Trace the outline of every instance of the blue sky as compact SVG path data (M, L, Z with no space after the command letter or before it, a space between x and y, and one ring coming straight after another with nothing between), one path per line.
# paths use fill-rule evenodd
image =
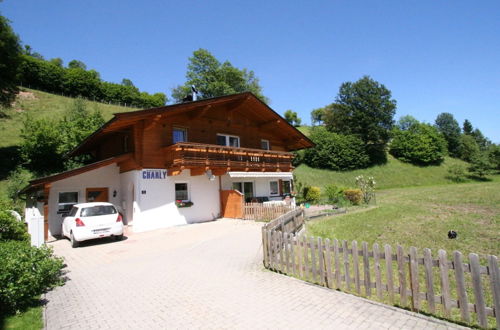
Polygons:
M388 87L398 103L396 118L409 114L421 121L433 122L440 112L451 112L461 125L466 117L488 137L496 143L500 141L500 1L301 1L164 1L94 0L78 1L56 0L4 0L0 5L0 12L9 19L22 41L47 58L61 57L66 64L76 58L99 72L104 80L116 82L129 77L140 90L170 94L172 88L184 82L188 59L195 49L206 48L221 61L228 60L237 67L252 69L259 78L265 95L271 99L270 106L281 114L288 109L296 110L305 123L310 122L310 111L333 102L342 82L356 80L366 74Z

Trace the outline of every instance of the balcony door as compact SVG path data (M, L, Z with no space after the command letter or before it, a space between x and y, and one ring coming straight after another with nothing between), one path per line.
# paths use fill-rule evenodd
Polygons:
M217 134L217 144L222 146L239 147L240 147L240 138L237 136L222 134Z
M254 197L254 186L253 182L233 182L233 189L236 190L240 191L244 196L245 201Z

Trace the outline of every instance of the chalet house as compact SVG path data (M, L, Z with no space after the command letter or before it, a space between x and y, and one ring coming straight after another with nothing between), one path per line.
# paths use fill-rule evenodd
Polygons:
M292 191L292 151L314 146L310 140L252 94L247 92L238 94L125 113L118 113L71 152L69 156L90 155L95 161L88 165L62 173L34 180L23 190L27 197L26 217L43 216L45 223L45 235L58 236L61 232L62 220L74 203L94 201L108 201L121 208L126 223L136 231L144 231L164 227L212 220L221 217L238 217L231 205L235 201L264 201L281 200Z

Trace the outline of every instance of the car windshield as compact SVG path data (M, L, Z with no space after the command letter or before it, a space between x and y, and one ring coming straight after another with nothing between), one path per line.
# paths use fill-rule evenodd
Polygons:
M113 205L99 205L98 206L94 206L85 208L82 209L81 214L82 217L99 216L112 214L116 214L117 212Z

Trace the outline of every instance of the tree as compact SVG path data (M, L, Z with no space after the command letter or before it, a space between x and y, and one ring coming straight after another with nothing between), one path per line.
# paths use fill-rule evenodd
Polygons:
M493 168L498 171L500 171L500 145L495 144L491 144L488 151L488 155Z
M444 137L447 142L447 146L449 154L453 157L458 157L459 155L460 136L461 132L460 126L451 113L442 113L437 116L435 121L435 125L438 130L442 133Z
M312 167L329 169L334 170L350 170L367 167L369 164L369 158L364 148L364 143L358 138L352 135L348 136L334 133L327 131L323 126L316 126L311 131L310 138L315 144L315 148L309 148L304 151L303 161L308 165Z
M472 131L471 136L473 136L480 149L483 151L486 151L491 143L491 141L483 135L481 131L477 128Z
M421 124L419 122L419 121L412 116L411 115L407 115L405 116L401 116L396 125L400 130L406 131L408 130L415 125Z
M123 78L121 84L121 85L129 87L135 87L135 86L131 80L126 78Z
M383 85L372 79L367 75L355 82L346 82L341 85L335 103L331 105L325 117L325 124L330 131L347 135L354 135L358 137L364 142L366 150L370 157L372 164L386 161L385 148L389 140L396 108L396 101L391 98L391 92Z
M200 98L211 98L231 94L245 92L251 92L264 102L268 104L269 100L262 93L262 89L256 76L253 71L245 69L240 70L227 61L221 63L207 50L203 49L199 49L193 52L193 56L189 58L189 62L187 71L185 84L177 87L172 90L172 96L178 102L182 102L185 97L191 94L191 86L195 86L198 91Z
M320 125L323 123L326 110L324 109L327 107L325 107L321 108L315 109L311 111L311 122L313 126L316 125Z
M485 179L486 175L490 173L492 166L488 157L485 153L482 152L478 154L472 159L471 164L468 169L469 172L473 175L481 179Z
M399 128L395 128L393 132L393 139L390 145L390 153L400 160L419 165L437 165L443 162L446 151L446 142L442 136L435 127L429 125L416 122L406 130L403 130Z
M300 126L301 120L298 116L297 112L295 112L289 109L285 111L284 116L285 120L290 124L296 126Z
M68 63L68 68L73 69L77 68L79 69L86 70L87 68L85 64L81 61L77 60L73 60Z
M7 19L0 15L0 93L0 106L9 107L14 100L18 90L17 69L21 62L21 48L19 43L19 39L10 26Z
M463 134L470 135L472 135L473 127L469 120L465 119L465 120L463 124Z
M460 144L458 150L458 154L460 158L461 159L465 161L470 162L477 157L480 152L480 150L479 146L473 136L469 135L461 135L460 138Z

